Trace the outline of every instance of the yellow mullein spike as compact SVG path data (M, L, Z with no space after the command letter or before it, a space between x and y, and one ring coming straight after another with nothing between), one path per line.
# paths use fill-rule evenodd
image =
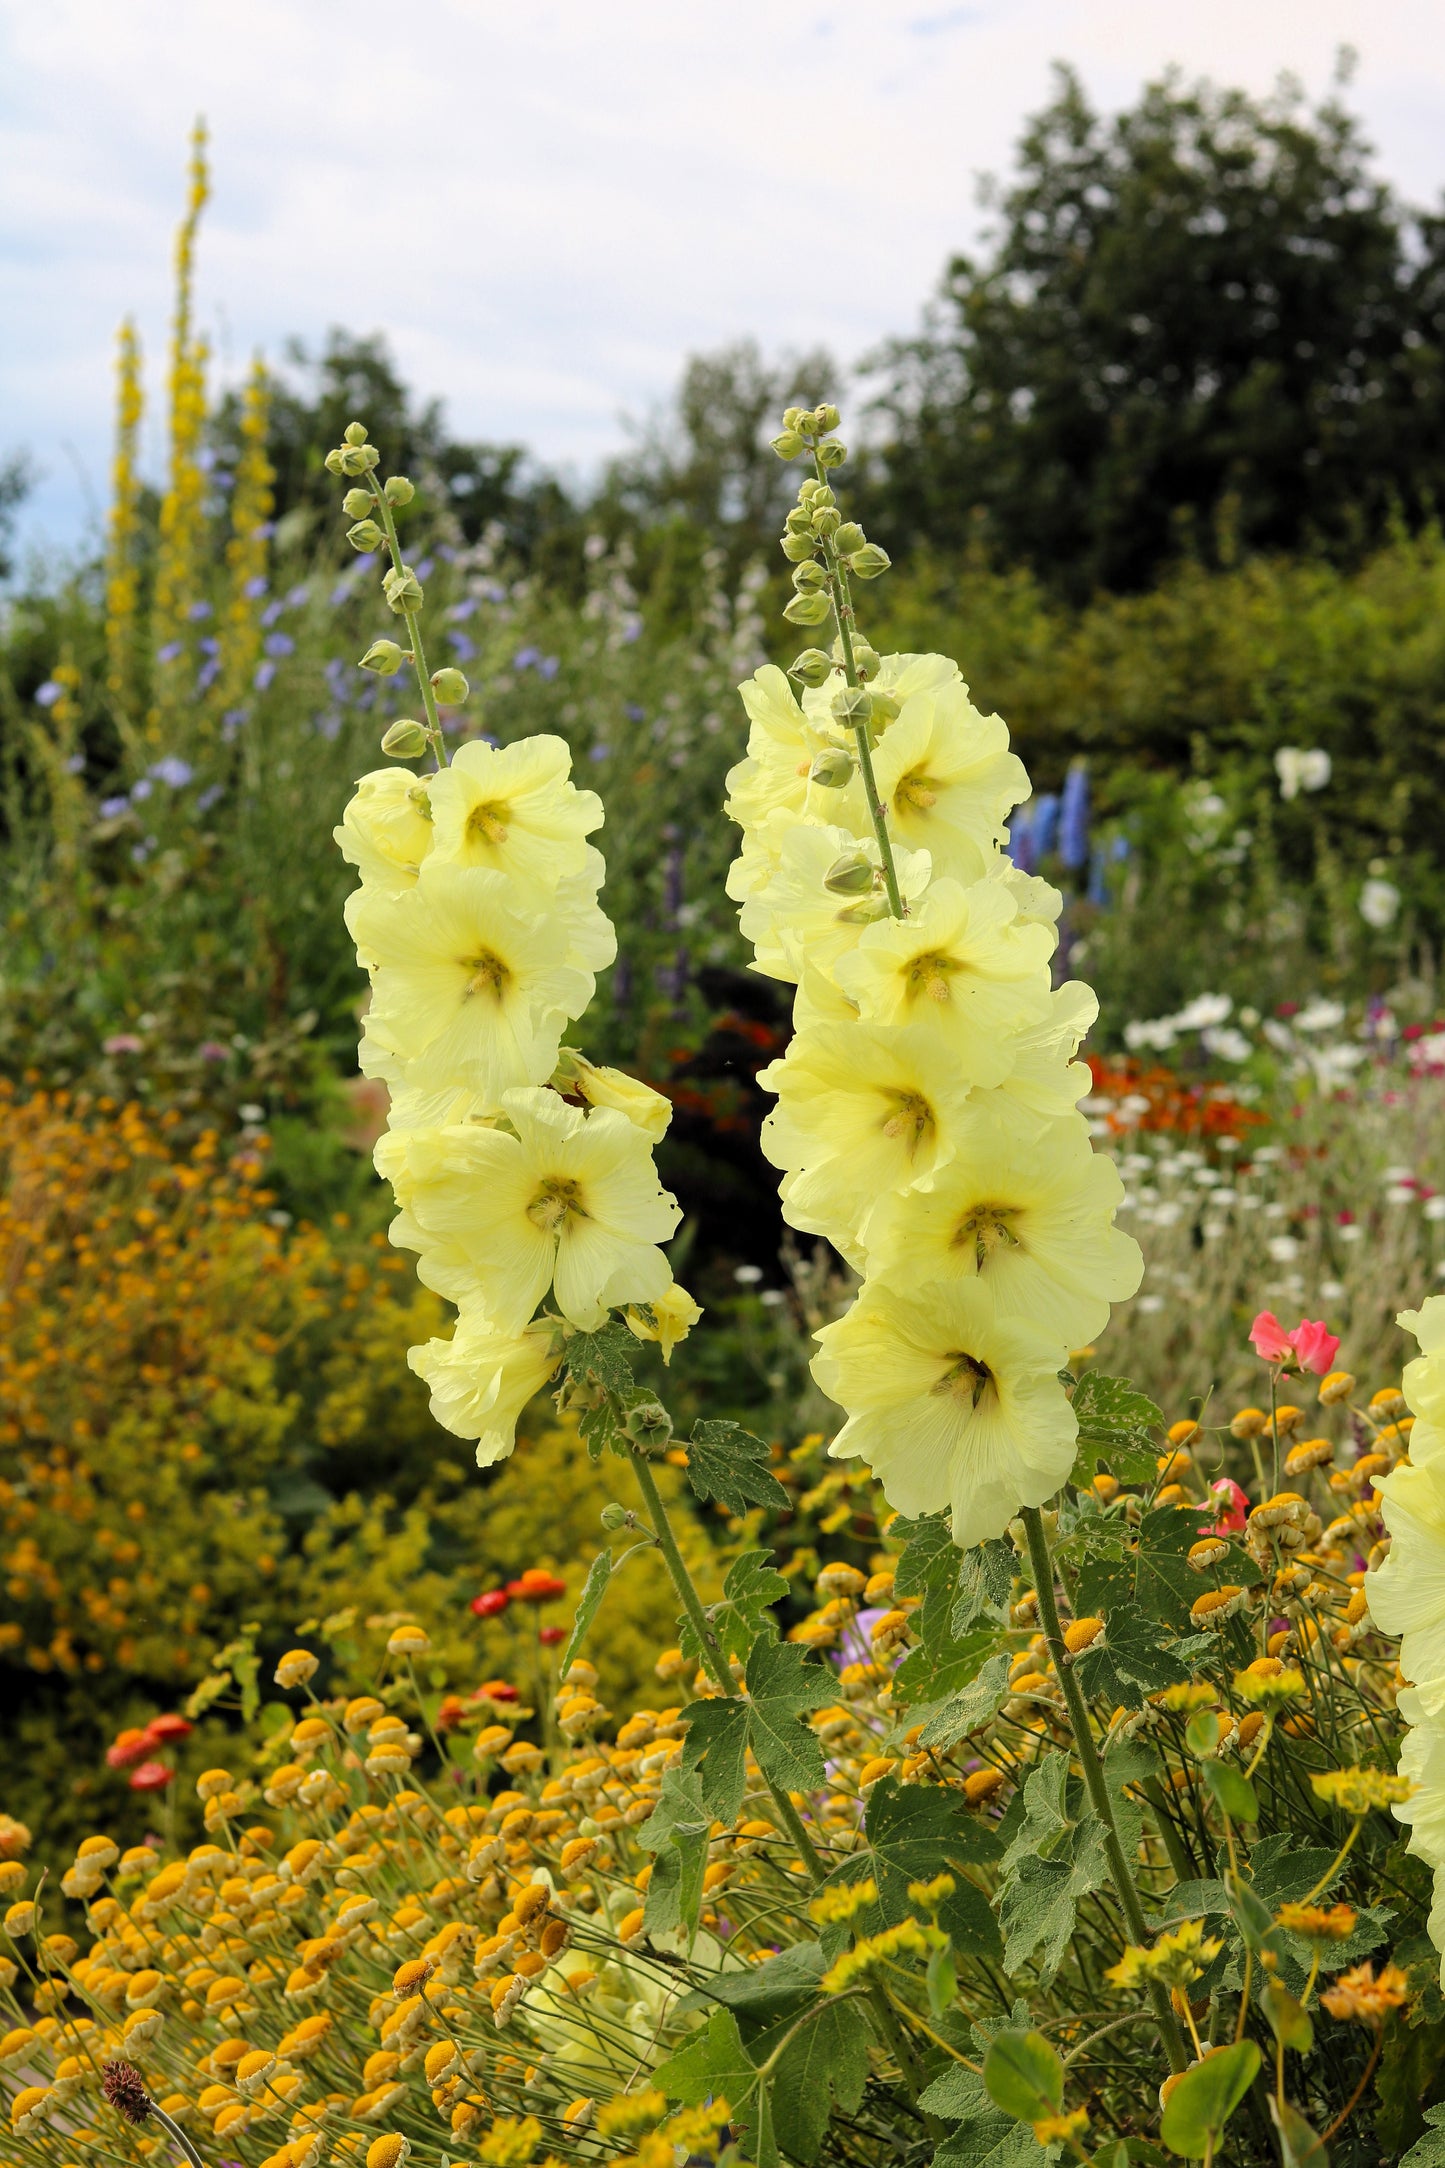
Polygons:
M137 553L140 485L137 469L137 445L144 404L141 376L141 350L133 322L127 318L119 332L117 422L106 562L106 617L107 687L113 715L123 740L133 728L136 718L136 641L139 593Z
M209 195L205 123L198 119L192 133L187 206L176 243L176 295L170 354L170 438L167 485L159 516L159 542L151 630L157 655L179 641L183 652L158 666L148 726L153 742L162 739L166 719L178 709L183 678L178 669L189 646L191 605L198 599L196 586L203 515L204 477L199 458L205 421L205 374L208 352L204 341L194 339L192 325L195 246L200 217Z

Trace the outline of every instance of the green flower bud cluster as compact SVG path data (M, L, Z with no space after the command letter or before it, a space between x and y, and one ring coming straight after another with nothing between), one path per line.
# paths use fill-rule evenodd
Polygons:
M401 719L389 726L380 748L389 757L406 760L432 750L440 766L447 761L439 709L459 706L469 698L470 686L462 672L450 666L429 672L418 622L424 606L424 590L413 568L403 561L393 511L409 504L416 494L412 483L404 474L380 478L374 473L381 457L362 422L352 422L344 429L342 443L325 456L328 471L350 479L364 479L364 485L348 489L342 497L342 510L350 522L346 539L361 553L385 551L390 563L382 578L382 590L392 612L407 620L408 647L389 639L375 640L360 659L360 667L378 676L393 677L405 662L412 664L424 706L425 720Z
M835 614L841 635L832 659L816 648L807 649L790 667L792 675L807 687L821 687L835 668L847 669L848 659L841 638L844 621L853 621L847 582L850 576L868 581L889 567L887 552L869 542L860 522L844 519L823 470L841 463L845 451L829 433L838 426L838 409L827 404L812 410L789 408L772 447L786 460L811 451L817 472L801 481L795 506L787 514L780 547L792 567L793 596L782 612L789 622L803 626L819 625ZM878 656L854 629L851 673L863 685L879 671ZM842 720L853 729L876 726L892 717L861 699Z
M342 444L326 455L325 464L329 472L348 477L358 477L372 471L379 462L380 454L367 440L367 433L364 423L352 422L344 431Z

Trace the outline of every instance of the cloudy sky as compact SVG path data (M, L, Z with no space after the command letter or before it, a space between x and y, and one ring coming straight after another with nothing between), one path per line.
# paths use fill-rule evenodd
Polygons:
M105 498L114 328L127 311L139 321L152 396L147 455L156 466L173 226L182 200L187 129L198 111L211 125L214 194L200 243L199 312L225 379L293 334L315 340L331 324L386 331L411 382L444 398L459 431L530 444L544 459L584 472L623 440L623 421L666 394L686 352L752 333L768 348L824 342L847 361L884 334L910 328L948 253L977 231L976 175L1006 171L1021 119L1047 96L1051 60L1073 60L1098 103L1117 105L1170 62L1263 91L1287 67L1319 92L1344 41L1361 55L1352 97L1379 148L1381 167L1414 199L1436 201L1445 182L1445 47L1434 0L818 0L170 0L0 0L0 452L25 446L43 474L22 531L52 549L80 541Z

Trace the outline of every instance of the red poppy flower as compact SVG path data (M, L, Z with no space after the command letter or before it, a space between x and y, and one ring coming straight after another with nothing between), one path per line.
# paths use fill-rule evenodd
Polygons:
M141 1792L159 1791L169 1785L173 1778L173 1772L166 1764L148 1759L134 1769L129 1779L129 1788Z
M145 1736L151 1745L164 1745L184 1739L190 1735L194 1727L190 1721L175 1712L154 1717L145 1728Z
M479 1594L470 1600L469 1608L473 1614L480 1618L488 1618L500 1615L507 1609L511 1600L511 1594L507 1588L495 1588Z
M507 1703L516 1702L519 1698L518 1690L508 1682L494 1679L482 1683L471 1696L472 1700L488 1699L496 1702Z
M539 1640L543 1645L550 1646L558 1644L566 1638L566 1629L561 1626L551 1626L540 1629Z
M133 1727L121 1731L106 1752L105 1758L108 1766L114 1769L128 1768L143 1760L153 1743L146 1730Z
M566 1585L563 1580L543 1569L529 1567L519 1579L509 1582L506 1586L507 1595L516 1600L542 1604L555 1600L566 1593Z

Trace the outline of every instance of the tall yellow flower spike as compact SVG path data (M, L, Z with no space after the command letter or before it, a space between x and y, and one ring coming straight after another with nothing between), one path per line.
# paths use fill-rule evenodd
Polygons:
M204 476L199 457L205 421L205 371L209 353L204 341L194 339L192 326L195 247L200 218L209 196L206 124L198 119L192 131L188 202L176 243L176 293L169 368L170 436L167 488L159 515L159 542L152 624L157 652L179 642L183 652L161 668L150 714L150 734L157 743L169 734L162 719L176 710L181 677L177 669L190 645L190 607L198 599L197 580L204 512Z
M137 702L136 661L139 591L138 548L140 483L137 468L137 445L144 404L141 377L141 350L133 322L127 318L119 333L116 442L112 471L112 497L107 540L105 625L108 691L112 712L123 737L134 729Z

